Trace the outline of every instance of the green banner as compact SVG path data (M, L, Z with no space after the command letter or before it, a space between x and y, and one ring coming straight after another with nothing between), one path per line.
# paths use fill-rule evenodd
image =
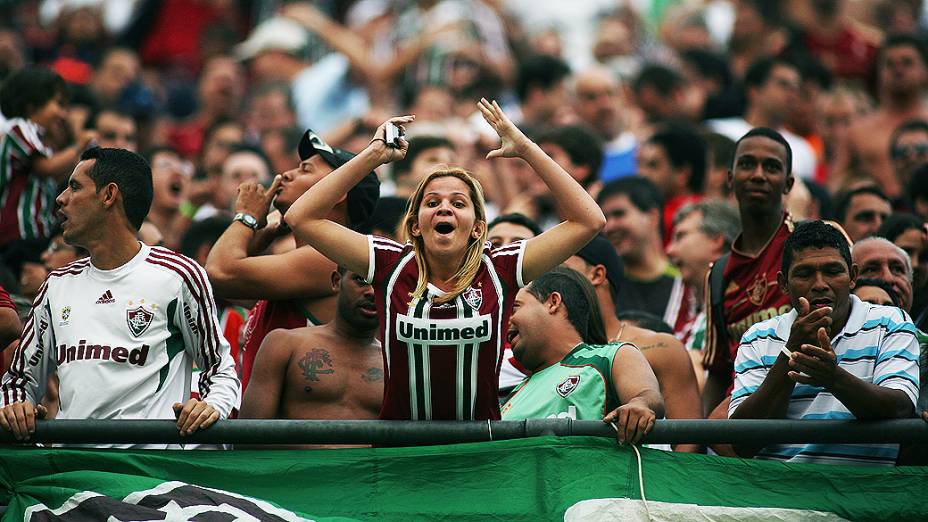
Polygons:
M424 447L327 450L167 451L119 451L7 448L0 451L0 504L9 504L2 520L146 520L481 520L531 521L550 520L662 520L875 520L928 518L928 507L921 499L928 480L928 468L876 468L788 464L640 450L646 502L641 502L638 461L635 452L608 439L580 437L549 438Z

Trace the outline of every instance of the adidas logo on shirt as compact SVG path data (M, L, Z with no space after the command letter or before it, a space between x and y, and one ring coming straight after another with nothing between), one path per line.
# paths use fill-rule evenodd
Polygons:
M110 290L106 290L101 296L98 300L96 300L95 304L107 304L114 303L115 300Z

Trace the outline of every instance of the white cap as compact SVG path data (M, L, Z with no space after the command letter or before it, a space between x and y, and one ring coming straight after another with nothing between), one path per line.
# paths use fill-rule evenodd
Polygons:
M288 18L278 17L272 17L258 25L244 42L235 47L235 52L239 59L246 60L253 58L263 52L272 50L283 51L290 53L298 53L306 47L308 40L305 28L297 22Z

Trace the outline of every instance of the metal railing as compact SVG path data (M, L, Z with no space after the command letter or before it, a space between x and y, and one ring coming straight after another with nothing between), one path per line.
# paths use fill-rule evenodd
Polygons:
M209 428L184 437L180 436L172 420L54 420L37 422L31 442L73 444L239 444L248 445L281 444L367 444L398 446L489 441L550 435L616 437L614 427L599 421L574 421L570 419L553 419L514 421L419 421L341 420L237 420L220 421ZM774 443L928 443L928 423L917 418L879 421L833 420L659 420L642 442L653 444L682 443L703 444L718 443L764 445ZM0 442L15 442L10 433L0 430Z

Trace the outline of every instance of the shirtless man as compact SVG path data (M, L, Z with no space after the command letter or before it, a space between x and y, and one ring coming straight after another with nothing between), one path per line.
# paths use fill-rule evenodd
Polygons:
M852 171L872 177L890 198L900 197L902 188L901 184L894 174L890 156L890 139L893 132L898 126L910 120L928 118L928 109L922 101L928 81L928 52L916 37L907 35L890 36L884 42L879 55L880 107L871 114L860 119L849 128L844 150L838 150L828 183L833 192L842 189L846 181L845 173Z
M377 335L378 321L373 289L361 276L340 268L332 278L333 289L338 291L337 307L334 320L321 326L274 330L266 336L256 357L251 383L243 399L239 418L330 419L377 419L383 396L383 358Z
M599 302L607 338L611 341L632 342L641 350L657 377L665 404L665 412L668 419L702 418L697 381L689 355L681 342L671 334L659 333L632 325L629 321L620 321L615 314L615 304L618 278L622 271L619 258L610 242L602 236L596 236L575 255L568 259L564 265L577 271L587 277L595 289ZM673 446L674 451L687 452L697 452L700 445L688 444L678 444Z

